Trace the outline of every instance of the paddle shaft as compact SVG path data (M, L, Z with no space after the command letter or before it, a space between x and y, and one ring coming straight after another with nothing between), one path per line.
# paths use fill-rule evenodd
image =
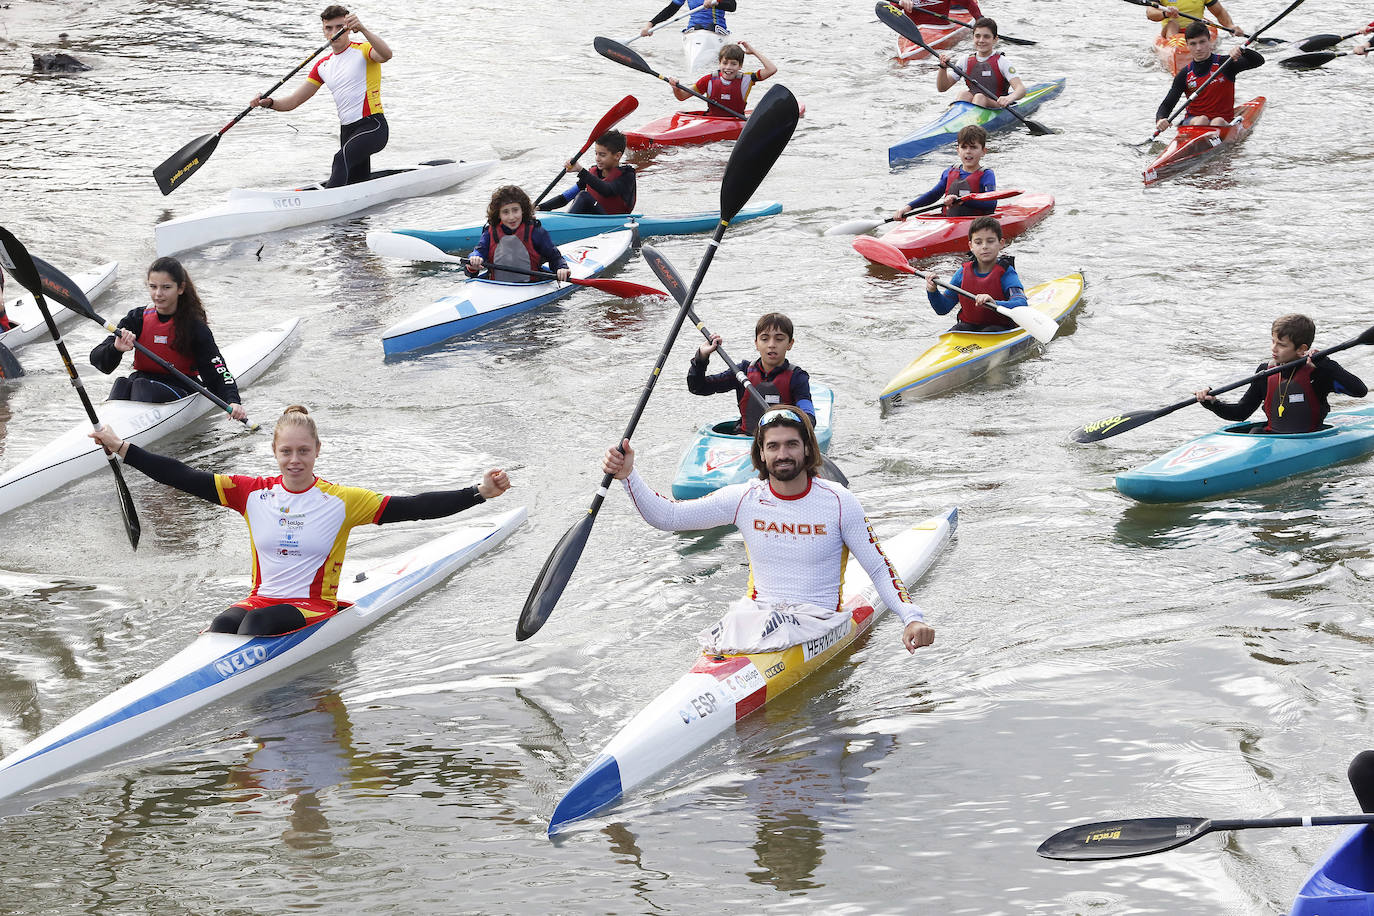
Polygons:
M556 273L526 269L521 267L502 264L485 263L484 266L489 273L493 270L517 273L536 278L551 280L558 280ZM622 284L626 281L608 281L597 278L581 279L570 276L566 282L574 285L606 290L615 293L610 284ZM637 284L624 284L627 286L638 287L640 291L632 295L666 295L661 291L649 287L641 287ZM450 258L456 261L465 261L460 258Z
M924 13L934 16L947 22L972 29L976 23L963 21L932 10L923 10ZM1038 44L1034 40L1015 38L1011 36L999 35L998 39L1014 45L1031 46Z
M656 71L636 52L620 43L598 36L594 41L594 47L602 56L649 75L668 83L670 78ZM693 87L684 85L679 80L675 87L739 119L747 119L747 115L709 97L699 92Z
M575 163L596 141L600 136L638 107L638 101L632 96L626 96L608 111L597 123L580 149L569 161ZM564 176L566 169L561 169L533 203L536 208L553 189Z
M261 97L268 97L308 64L317 56L330 47L334 41L347 32L347 28L341 28L322 46L313 51L299 64L265 91L260 94ZM251 104L215 133L220 137L234 126L255 108Z
M1227 28L1216 22L1211 21L1204 18L1192 15L1179 10L1178 17L1202 23L1210 27ZM1163 10L1167 8L1157 0L1128 0L1128 2L1136 3L1138 5Z
M1236 389L1285 370L1302 365L1314 357L1310 354L1299 359L1283 363L1221 387L1206 389L1213 396ZM1354 347L1364 342L1362 336L1331 347L1316 354L1315 359L1325 358L1333 353ZM1194 397L1165 408L1159 415L1161 416L1197 402Z
M136 340L132 343L136 350L151 359L183 384L205 397L232 418L233 406L211 391L200 382L177 369L174 365ZM99 315L92 313L87 316L103 326L109 333L119 336L120 329ZM251 431L255 431L259 425L250 423L248 418L237 420Z
M691 15L692 11L690 8L685 8L682 12L651 27L648 33L652 34L666 26L679 21ZM623 44L627 45L645 36L641 33L625 40Z

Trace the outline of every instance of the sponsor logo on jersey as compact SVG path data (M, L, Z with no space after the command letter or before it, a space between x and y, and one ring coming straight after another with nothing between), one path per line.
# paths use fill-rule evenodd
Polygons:
M827 536L827 531L824 523L786 523L766 522L761 519L755 519L753 524L754 530L776 534L784 534L808 536Z

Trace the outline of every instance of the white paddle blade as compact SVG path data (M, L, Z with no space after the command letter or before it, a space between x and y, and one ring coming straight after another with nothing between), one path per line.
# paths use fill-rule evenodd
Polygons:
M824 232L824 236L857 235L866 233L875 229L884 224L885 220L881 219L856 219L832 227Z
M448 254L432 244L416 237L394 232L373 230L367 233L366 239L367 247L377 255L423 262L463 263L465 259Z
M1058 324L1050 317L1029 306L1013 308L998 307L997 311L1009 317L1019 326L1025 330L1041 343L1048 343L1054 338L1058 330Z

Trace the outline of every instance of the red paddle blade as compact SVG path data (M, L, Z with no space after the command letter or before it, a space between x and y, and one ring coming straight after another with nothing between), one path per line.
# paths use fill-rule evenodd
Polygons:
M856 239L853 243L853 248L862 255L875 263L908 273L917 273L909 264L904 253L891 244L877 238L864 236Z
M960 199L964 201L992 201L1004 199L1019 195L1023 193L1020 189L1006 189L984 192L980 192L964 195Z
M644 296L667 297L667 292L655 288L631 282L611 279L582 279L570 278L569 282L575 285L584 286L597 289L623 299L629 299Z
M614 106L598 121L589 134L589 143L594 142L605 132L613 127L624 118L637 109L639 102L633 95L627 95Z

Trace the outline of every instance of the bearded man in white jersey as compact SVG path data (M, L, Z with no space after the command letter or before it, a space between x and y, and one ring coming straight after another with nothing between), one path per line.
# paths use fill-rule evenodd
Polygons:
M828 632L844 612L841 588L846 553L861 564L878 590L879 596L905 623L901 641L910 652L933 643L934 633L881 549L857 498L841 485L817 477L822 455L808 419L793 406L786 405L765 412L756 427L751 459L760 479L722 488L702 498L678 502L659 495L634 470L634 452L627 439L606 451L602 470L623 481L631 499L644 520L661 530L701 530L731 524L740 530L745 540L752 573L747 597L734 603L719 623L699 635L705 650L722 654L780 650Z

